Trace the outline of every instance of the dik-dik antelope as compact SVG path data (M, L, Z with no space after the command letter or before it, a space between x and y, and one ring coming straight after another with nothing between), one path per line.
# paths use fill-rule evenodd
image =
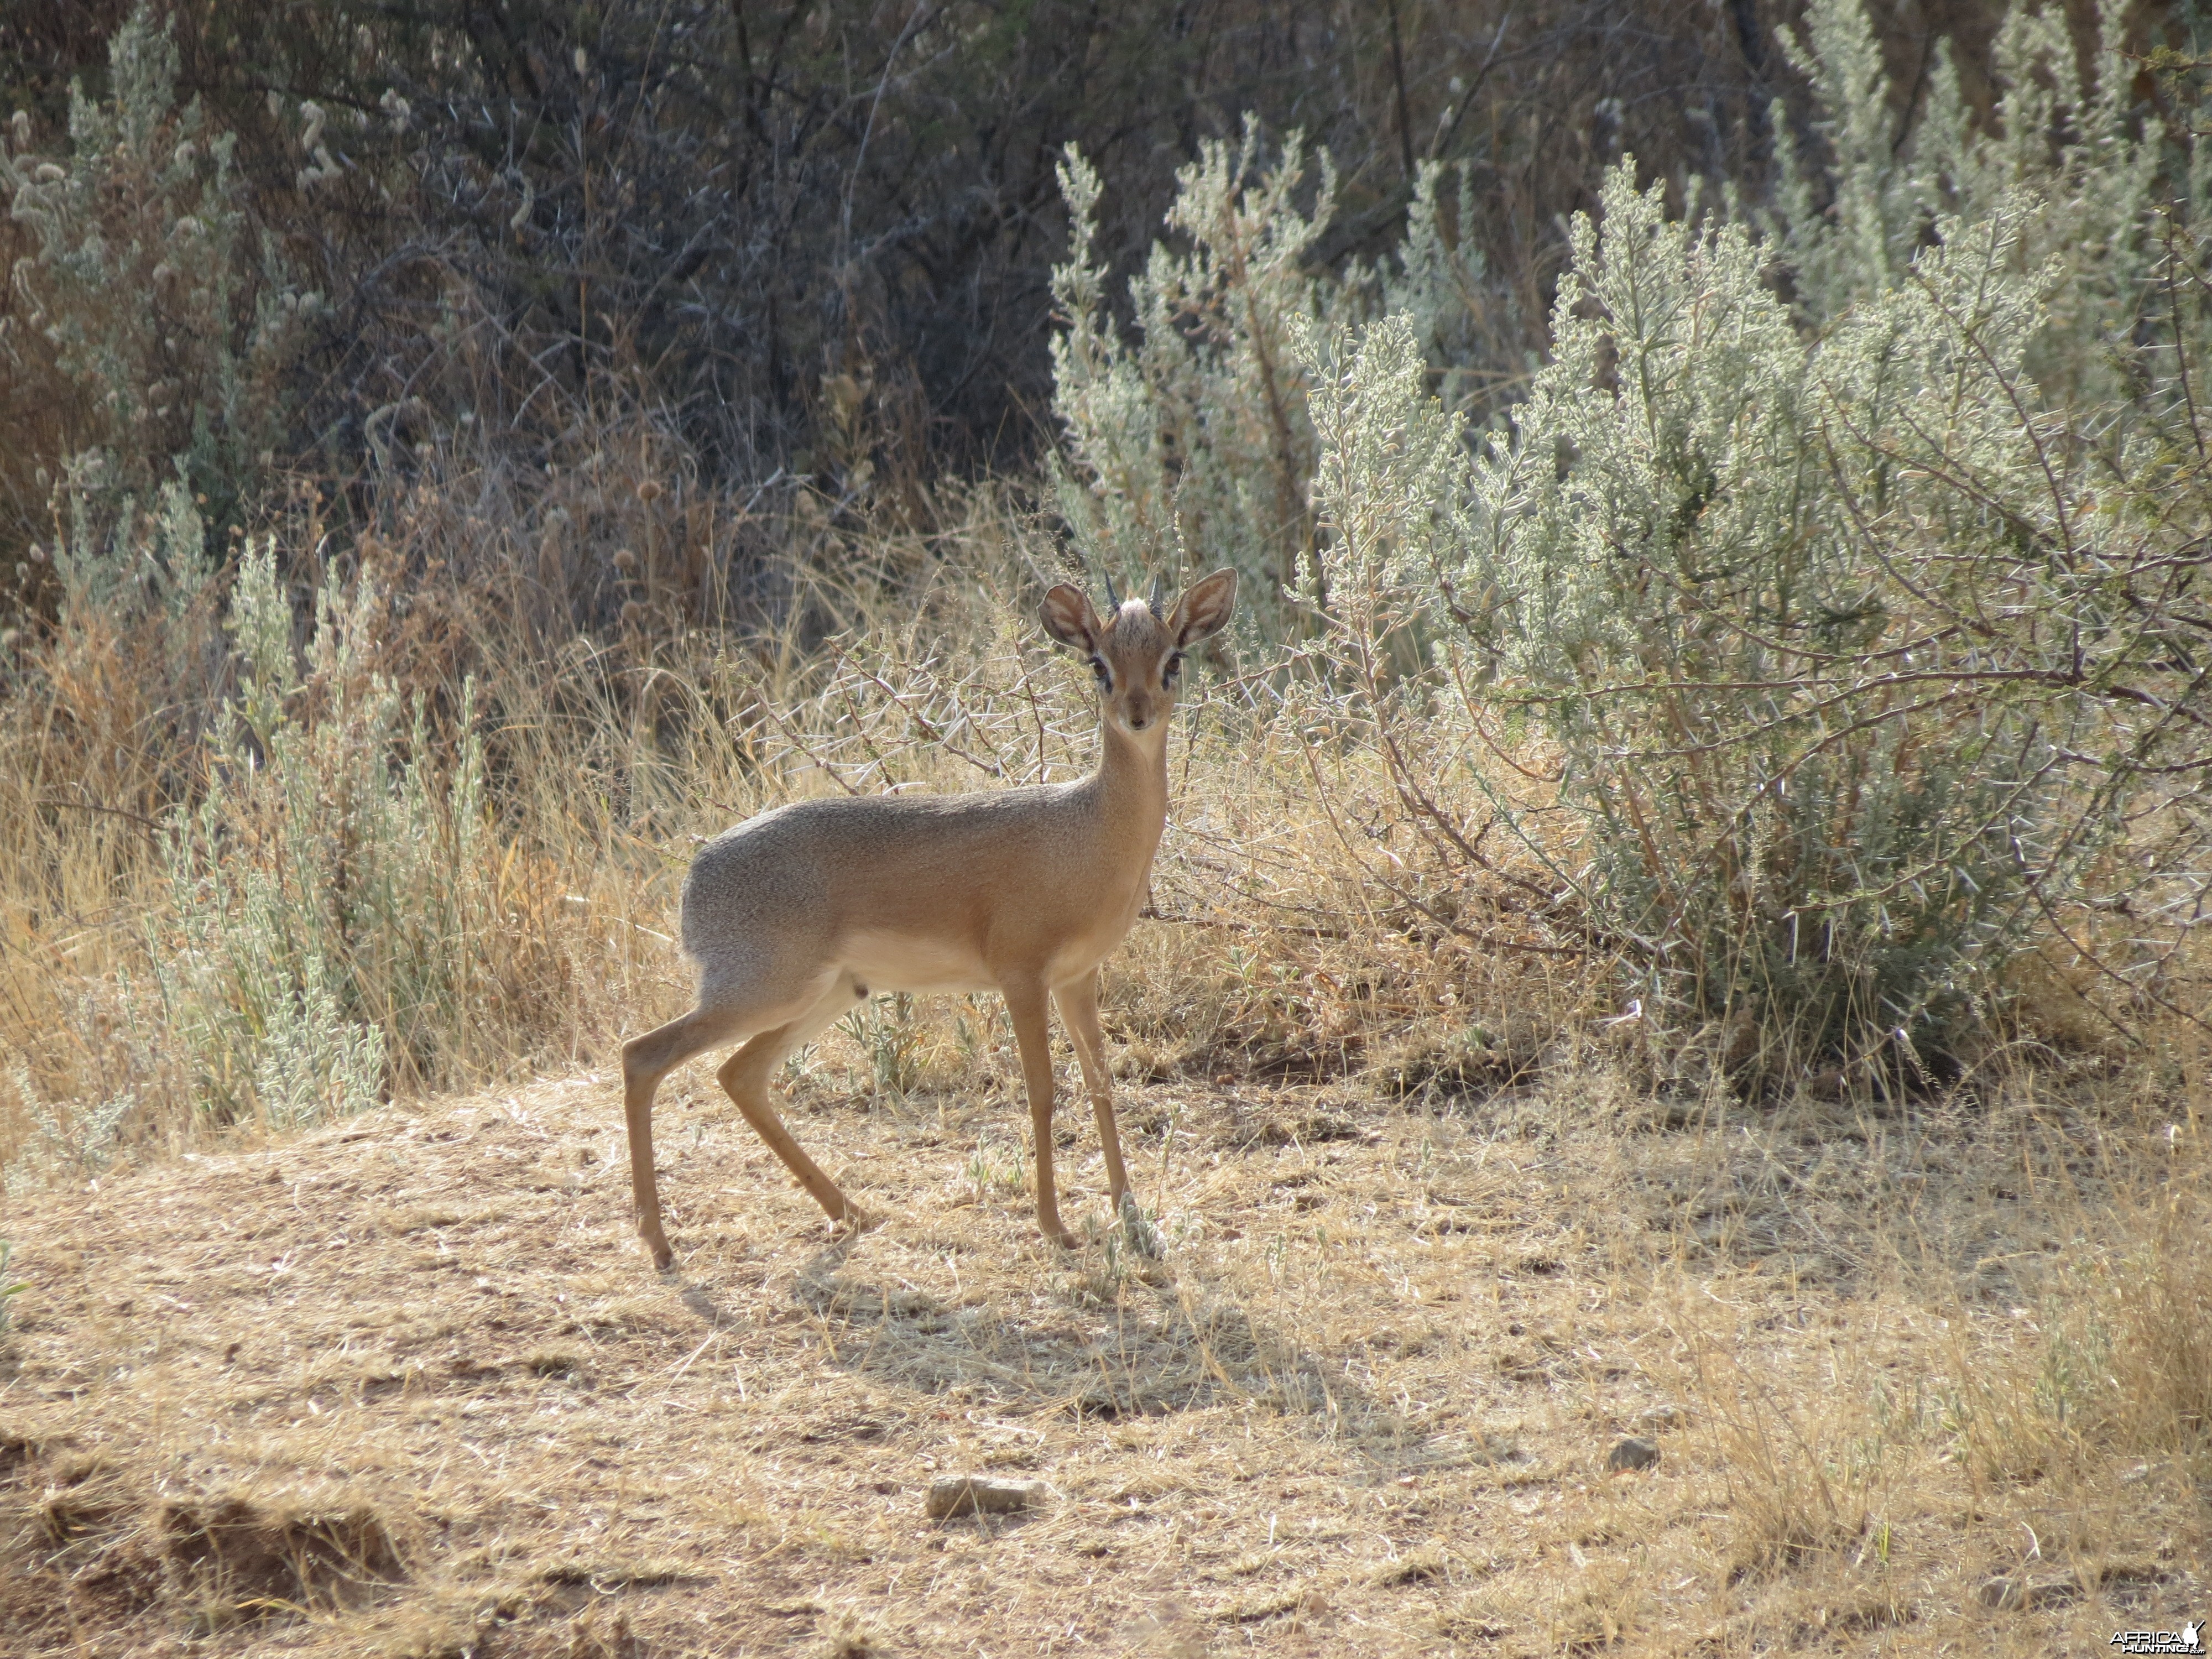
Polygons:
M1044 596L1041 617L1054 640L1089 657L1102 705L1098 765L1077 781L951 795L814 799L765 811L714 838L695 858L682 892L681 939L698 973L696 1007L623 1047L625 1104L637 1227L658 1267L672 1260L659 1206L650 1125L655 1089L669 1070L705 1050L741 1041L717 1076L739 1111L835 1223L856 1224L860 1212L796 1143L769 1101L767 1083L783 1058L873 993L1000 992L1018 1043L1034 1128L1036 1216L1046 1237L1068 1249L1076 1243L1059 1218L1053 1175L1054 1072L1046 1000L1055 1001L1073 1042L1101 1133L1110 1202L1118 1213L1127 1193L1097 1014L1099 969L1138 916L1166 817L1166 742L1184 653L1227 623L1235 602L1236 573L1224 569L1197 582L1164 615L1157 581L1151 599L1122 600L1108 582L1110 612L1102 618L1079 587L1057 585Z

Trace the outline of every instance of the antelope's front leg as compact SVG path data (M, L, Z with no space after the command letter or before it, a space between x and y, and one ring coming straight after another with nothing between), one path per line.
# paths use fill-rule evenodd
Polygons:
M1045 1237L1065 1249L1075 1249L1077 1241L1062 1224L1058 1212L1054 1177L1053 1115L1054 1096L1054 1068L1050 1052L1046 988L1039 979L1026 977L1001 985L1021 1058L1033 1124L1036 1216Z
M1097 969L1054 989L1054 999L1073 1041L1099 1131L1109 1182L1109 1205L1118 1214L1128 1188L1121 1149L1097 1008L1100 977Z

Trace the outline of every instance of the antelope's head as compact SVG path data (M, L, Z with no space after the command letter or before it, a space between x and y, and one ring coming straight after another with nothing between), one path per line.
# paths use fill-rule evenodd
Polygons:
M1071 585L1054 586L1045 596L1041 613L1046 629L1057 642L1087 657L1097 683L1106 721L1131 736L1164 729L1176 699L1183 653L1226 625L1233 610L1237 577L1231 568L1206 576L1185 592L1164 614L1157 578L1149 599L1122 599L1108 578L1109 613L1102 619L1081 589Z

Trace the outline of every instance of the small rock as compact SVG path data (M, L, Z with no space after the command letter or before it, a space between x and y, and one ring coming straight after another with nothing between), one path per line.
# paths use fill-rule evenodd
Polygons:
M1011 1480L985 1475L954 1475L938 1478L930 1484L925 1499L925 1516L933 1520L977 1513L1011 1513L1026 1509L1041 1501L1046 1488L1042 1481Z
M1687 1419L1687 1414L1682 1407L1674 1402L1663 1402L1641 1412L1633 1420L1633 1426L1645 1435L1670 1431L1681 1427Z
M1994 1610L2007 1610L2018 1608L2025 1603L2024 1585L2021 1580L2001 1575L1987 1579L1976 1590L1976 1600L1984 1607Z
M1607 1468L1610 1473L1646 1469L1656 1466L1661 1459L1660 1449L1652 1440L1641 1437L1629 1437L1622 1440L1611 1449L1607 1458Z

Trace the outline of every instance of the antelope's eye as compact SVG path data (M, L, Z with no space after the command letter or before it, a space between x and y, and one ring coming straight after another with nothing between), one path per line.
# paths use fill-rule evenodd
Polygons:
M1091 659L1091 665L1102 690L1110 690L1112 683L1110 671L1103 658L1094 656Z
M1169 685L1174 683L1179 673L1182 659L1179 653L1168 657L1162 671L1162 681L1164 685Z

